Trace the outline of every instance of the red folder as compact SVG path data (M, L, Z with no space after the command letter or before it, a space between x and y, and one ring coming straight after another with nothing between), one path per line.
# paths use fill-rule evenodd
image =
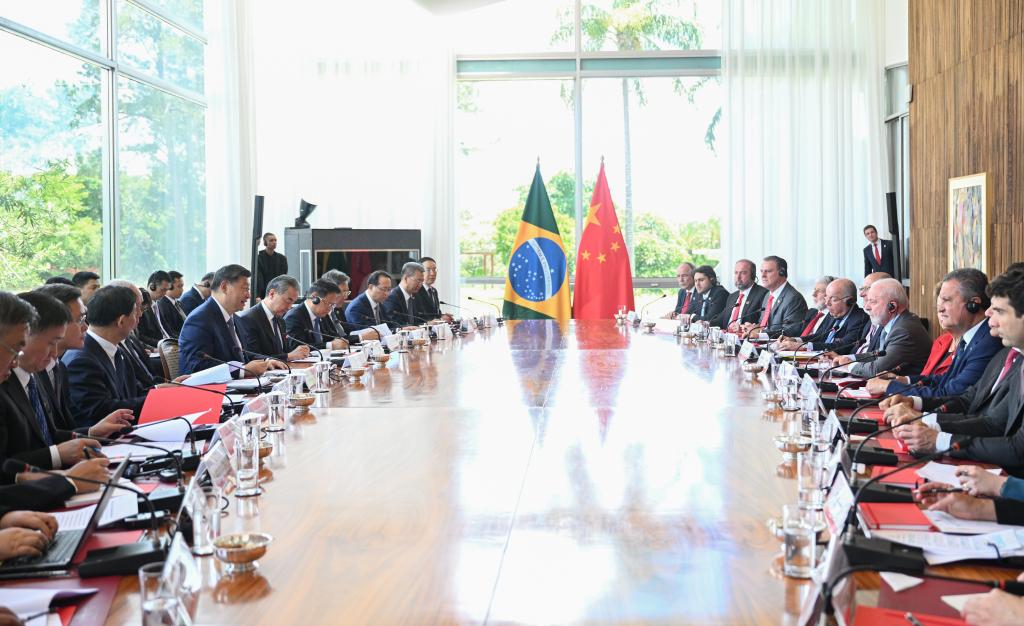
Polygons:
M916 473L917 468L907 468L879 480L880 483L910 487L915 487L920 483L924 482L922 478ZM893 467L879 466L874 466L871 473L871 477L874 478L893 470Z
M877 408L862 409L858 416L858 417L866 419L873 419L881 424L884 420L885 410Z
M40 589L55 588L64 589L97 588L97 593L77 600L66 609L58 609L63 624L67 625L66 617L70 619L71 626L99 626L105 623L123 577L114 576L83 579L72 577L68 578L21 580L13 583L4 583L5 588L14 589L22 587L30 589Z
M907 611L884 609L866 606L858 606L855 611L853 626L907 626L911 623L905 618ZM914 617L924 626L967 626L963 620L937 616L914 612Z
M861 503L859 507L861 515L866 525L873 530L928 530L932 528L931 523L915 503Z
M881 585L877 606L881 608L912 611L917 615L919 611L942 617L958 618L960 614L954 609L941 600L941 596L981 593L986 593L990 588L977 583L925 579L922 583L901 592L896 592L883 581Z
M875 441L879 447L882 447L893 452L900 453L909 453L909 448L905 442L896 438L883 438L879 437Z
M206 410L205 414L196 419L193 425L214 424L219 423L223 397L210 391L225 393L226 384L214 384L193 388L181 386L160 387L151 389L148 393L138 421L138 425L169 419L175 417L197 413Z

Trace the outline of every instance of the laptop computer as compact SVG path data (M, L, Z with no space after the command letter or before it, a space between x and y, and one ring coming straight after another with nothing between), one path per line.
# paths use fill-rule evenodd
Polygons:
M73 558L98 526L113 494L119 489L106 485L85 528L74 530L58 531L44 553L38 556L9 559L0 564L0 577L8 578L12 575L26 577L70 568ZM128 458L124 458L111 475L110 482L116 484L122 477L128 464Z

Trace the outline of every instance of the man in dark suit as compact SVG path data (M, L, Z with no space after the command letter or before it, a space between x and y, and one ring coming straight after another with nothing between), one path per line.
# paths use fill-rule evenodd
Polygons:
M299 283L292 276L280 275L270 281L263 299L256 305L236 315L236 326L244 348L254 355L263 354L282 361L292 361L305 358L310 354L309 346L299 345L289 352L289 338L284 318L298 298Z
M924 376L903 376L893 379L870 379L866 385L870 392L883 394L898 393L907 396L954 396L962 393L979 379L995 355L1003 347L1000 339L992 335L985 314L990 302L986 292L988 281L984 273L970 267L952 271L943 279L937 300L937 314L941 328L952 335L956 347L952 364L943 375Z
M147 347L156 348L160 341L171 336L160 316L159 302L166 294L170 287L170 275L165 271L159 270L152 273L147 280L146 291L150 300L149 304L144 303L143 314L138 327L138 335Z
M737 290L731 293L727 299L718 326L731 331L739 331L741 325L757 318L762 313L764 300L767 296L767 290L756 284L756 266L751 260L741 259L734 264L734 284Z
M694 271L694 282L697 294L690 302L684 313L690 316L690 320L709 321L718 320L722 315L726 301L729 295L726 289L718 285L717 276L713 268L707 265L697 267Z
M53 421L52 413L34 374L44 370L48 362L56 356L57 345L62 338L67 324L71 321L68 309L54 297L32 291L18 296L33 307L38 316L30 329L13 375L0 384L0 394L5 399L0 409L0 460L13 458L46 469L58 469L71 466L85 459L84 447L99 449L100 443L89 439L76 439L73 432L57 428ZM14 477L6 475L7 483Z
M687 262L683 262L677 268L676 278L680 287L677 293L677 299L674 308L663 316L666 319L674 319L680 315L685 314L689 311L691 304L698 298L698 292L695 285L694 274L696 267L693 263Z
M89 325L80 349L69 349L61 358L67 370L69 391L76 427L90 427L119 410L126 409L136 416L140 413L148 390L137 378L130 362L130 357L122 343L135 327L138 319L136 312L142 297L123 285L112 284L97 290L90 304L88 315Z
M288 275L288 265L287 258L283 254L276 252L278 239L275 234L268 232L263 235L262 239L265 249L259 252L257 256L256 279L256 292L258 297L262 297L265 293L270 281L278 275Z
M348 346L347 340L341 338L340 333L330 319L341 297L341 291L337 285L329 280L319 279L311 285L307 291L305 300L290 310L285 316L285 322L291 342L290 347L294 348L302 345L299 341L314 346L318 349L334 350L343 349Z
M351 293L350 284L350 277L345 273L338 270L330 270L322 275L321 280L327 280L339 286L340 294L338 304L333 311L327 318L337 331L331 334L344 337L353 345L359 344L364 339L371 340L380 338L376 330L369 328L365 328L349 322L345 318L346 303Z
M868 224L863 230L864 235L869 243L863 250L865 275L877 272L883 272L895 277L895 268L892 241L880 239L876 227Z
M196 308L210 296L213 277L213 272L209 272L203 276L201 280L181 296L179 302L185 313L186 317Z
M826 292L828 285L836 278L826 275L819 277L816 281L812 291L812 306L808 308L802 319L795 322L784 328L780 339L815 335L822 326L828 327L827 322L832 322L828 315L826 301Z
M249 280L252 272L239 265L233 264L219 268L213 278L214 289L210 298L192 312L185 321L179 338L181 374L190 374L220 365L224 362L238 362L243 364L244 370L237 367L231 367L231 376L235 378L247 376L261 375L269 369L284 368L285 364L273 359L262 359L246 362L242 346L235 327L235 314L246 307L250 296Z
M391 277L385 270L377 270L368 275L366 291L355 298L345 309L345 320L357 329L364 329L384 323L393 326L387 320L383 310L381 304L388 296L391 290Z
M164 296L154 302L162 325L170 338L177 339L187 314L181 306L179 300L182 296L184 291L183 282L183 274L172 269L168 274L171 280L170 287Z
M871 322L876 326L872 350L884 350L886 354L870 362L856 362L848 369L853 375L865 378L871 378L884 371L890 371L898 366L909 375L919 374L929 355L932 341L920 318L907 310L909 303L906 292L901 284L894 279L883 279L873 283L866 297L870 307ZM836 361L847 364L852 363L857 359L850 356L842 356Z
M440 308L441 302L437 289L434 285L437 278L437 265L436 260L428 256L424 256L418 261L425 269L423 286L415 295L417 309L422 317L432 320L437 319L442 319L449 322L453 319L451 315L443 313Z
M748 322L741 327L744 333L749 333L756 328L759 328L770 337L778 337L786 327L802 319L808 308L805 299L799 291L788 282L788 263L779 256L769 256L764 258L761 267L761 283L768 293L765 299L761 316L757 322Z
M414 262L408 262L403 265L401 278L398 286L392 289L382 305L386 321L393 326L405 328L415 328L428 320L416 306L415 294L421 290L424 281L425 269L421 264Z
M868 314L856 304L857 287L850 279L839 278L829 283L825 291L825 303L827 314L822 322L813 333L789 338L780 338L779 348L783 350L795 350L802 344L806 350L822 350L840 353L860 340L864 329L870 323Z

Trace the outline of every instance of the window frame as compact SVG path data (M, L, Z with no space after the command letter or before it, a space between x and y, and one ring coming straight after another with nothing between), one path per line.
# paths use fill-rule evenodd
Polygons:
M171 83L119 62L117 50L118 42L118 1L125 2L178 30L185 36L198 40L203 45L205 59L208 45L207 33L193 25L179 19L147 0L100 0L100 52L98 53L4 17L0 14L0 30L20 37L99 68L101 89L101 122L103 126L102 165L101 179L102 189L102 274L108 279L119 276L121 266L117 241L118 217L120 213L119 153L118 78L124 77L195 104L208 111L208 101L204 94Z
M586 78L612 78L705 77L721 76L722 53L720 49L628 51L585 51L582 46L581 29L582 0L574 0L574 52L508 53L474 54L456 52L455 57L455 83L526 79L573 80L573 124L576 228L574 248L578 248L583 228L583 192L584 184L582 140L582 83ZM639 278L633 275L633 289L651 288L660 289L677 287L676 277L649 277ZM505 277L460 277L460 284L504 284ZM629 251L631 260L636 258L631 245ZM568 279L573 285L575 275Z

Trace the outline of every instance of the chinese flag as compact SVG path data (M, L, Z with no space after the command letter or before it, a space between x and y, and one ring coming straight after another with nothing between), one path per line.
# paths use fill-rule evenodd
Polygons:
M573 311L574 319L612 319L619 308L625 306L627 310L635 310L630 263L623 236L618 223L602 162L596 185L585 222L577 256L576 278Z

